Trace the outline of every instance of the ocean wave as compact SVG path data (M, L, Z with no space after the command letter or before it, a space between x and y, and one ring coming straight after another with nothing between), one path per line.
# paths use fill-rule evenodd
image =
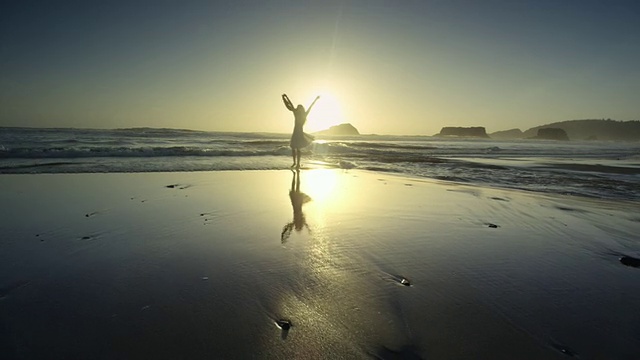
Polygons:
M613 166L609 166L600 164L542 164L546 167L572 171L587 172L599 173L620 174L633 175L640 174L640 167Z
M338 165L341 169L352 169L357 167L357 165L355 163L343 160L339 162Z
M598 142L578 143L527 141L475 141L411 137L363 136L358 138L320 139L302 151L304 164L309 168L322 167L348 169L359 169L491 186L511 187L533 191L626 199L640 199L637 183L640 175L639 146L634 143L606 143ZM188 130L143 128L108 130L84 129L50 129L0 128L0 173L57 173L203 171L287 169L292 161L288 134L244 133L219 133Z
M9 159L14 158L33 159L44 158L42 159L59 158L104 158L115 157L119 158L136 157L142 157L146 158L155 157L173 157L190 156L213 157L224 157L261 156L284 155L289 153L290 149L274 148L269 150L247 149L249 150L233 149L225 150L194 147L174 146L172 147L91 147L72 148L60 147L30 148L0 149L0 159Z
M255 146L256 145L288 145L289 143L289 139L260 139L258 140L241 140L233 142L236 144L243 145Z
M419 145L409 144L387 143L380 143L368 142L356 141L358 142L353 142L349 145L355 148L381 149L413 150L415 151L426 150L430 150L437 149L437 147L432 145Z
M0 165L0 173L7 173L22 172L18 170L37 168L44 167L50 167L70 165L77 165L80 163L74 162L49 162L45 163L34 163L30 164L4 165Z

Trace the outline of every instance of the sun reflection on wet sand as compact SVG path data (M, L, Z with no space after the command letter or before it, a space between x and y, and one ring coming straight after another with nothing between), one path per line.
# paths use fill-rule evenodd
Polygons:
M296 358L321 358L330 353L351 354L358 357L366 357L362 344L386 333L384 319L380 314L385 312L379 296L370 294L377 286L371 283L376 281L358 254L353 253L353 246L348 233L342 233L335 216L345 210L349 202L361 197L362 193L348 186L349 175L335 170L320 169L293 173L290 194L295 218L303 219L310 231L290 232L287 236L288 241L283 243L285 252L292 255L293 266L296 270L290 276L291 285L278 293L278 300L274 299L274 313L291 320L292 325L285 340ZM293 201L299 197L311 198L303 205Z
M340 174L334 170L330 169L319 169L308 172L304 178L302 185L304 190L316 203L324 205L329 204L336 207L339 203L341 192L338 186Z

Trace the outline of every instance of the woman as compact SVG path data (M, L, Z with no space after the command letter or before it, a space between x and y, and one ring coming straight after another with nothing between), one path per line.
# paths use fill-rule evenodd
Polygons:
M316 97L307 110L305 110L304 106L300 104L294 108L292 103L286 94L282 94L282 98L287 109L294 113L295 121L294 129L291 137L290 144L292 151L293 163L292 167L300 168L301 149L311 144L314 139L312 135L307 134L303 132L303 127L307 119L309 113L316 102L320 97Z

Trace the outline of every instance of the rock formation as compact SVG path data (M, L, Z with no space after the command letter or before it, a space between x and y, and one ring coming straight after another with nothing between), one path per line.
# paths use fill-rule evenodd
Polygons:
M535 127L525 131L523 138L536 138L537 131L542 128L559 128L564 130L570 139L578 140L593 139L608 141L614 140L627 141L640 141L640 121L636 120L630 121L619 121L607 119L599 120L595 119L589 120L574 120L557 122Z
M537 137L536 135L535 139L558 140L568 141L569 139L567 133L563 129L557 128L542 128L538 130Z
M443 127L440 132L437 136L449 136L466 137L470 137L489 138L484 127Z
M519 129L515 128L517 129L512 129L508 130L493 132L495 133L490 133L489 136L493 139L505 139L503 140L512 139L521 139L524 137L523 132Z
M314 133L320 135L330 135L351 136L360 135L359 131L355 127L349 123L344 123L339 125L333 126L328 129Z

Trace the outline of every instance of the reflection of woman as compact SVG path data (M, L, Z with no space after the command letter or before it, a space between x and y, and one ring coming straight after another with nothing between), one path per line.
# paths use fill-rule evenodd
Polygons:
M293 221L284 226L281 235L281 240L283 244L290 236L293 229L299 232L306 227L308 231L310 231L303 212L302 209L302 205L312 200L308 195L300 191L300 171L294 171L293 178L289 194L293 210Z
M300 149L310 145L314 138L310 135L303 132L303 127L307 119L307 116L316 102L319 98L319 95L311 104L306 111L304 106L300 104L294 108L292 102L285 93L282 97L284 103L288 110L292 111L294 113L295 121L294 129L291 137L290 144L292 151L293 163L292 167L300 168L300 155L301 157Z

